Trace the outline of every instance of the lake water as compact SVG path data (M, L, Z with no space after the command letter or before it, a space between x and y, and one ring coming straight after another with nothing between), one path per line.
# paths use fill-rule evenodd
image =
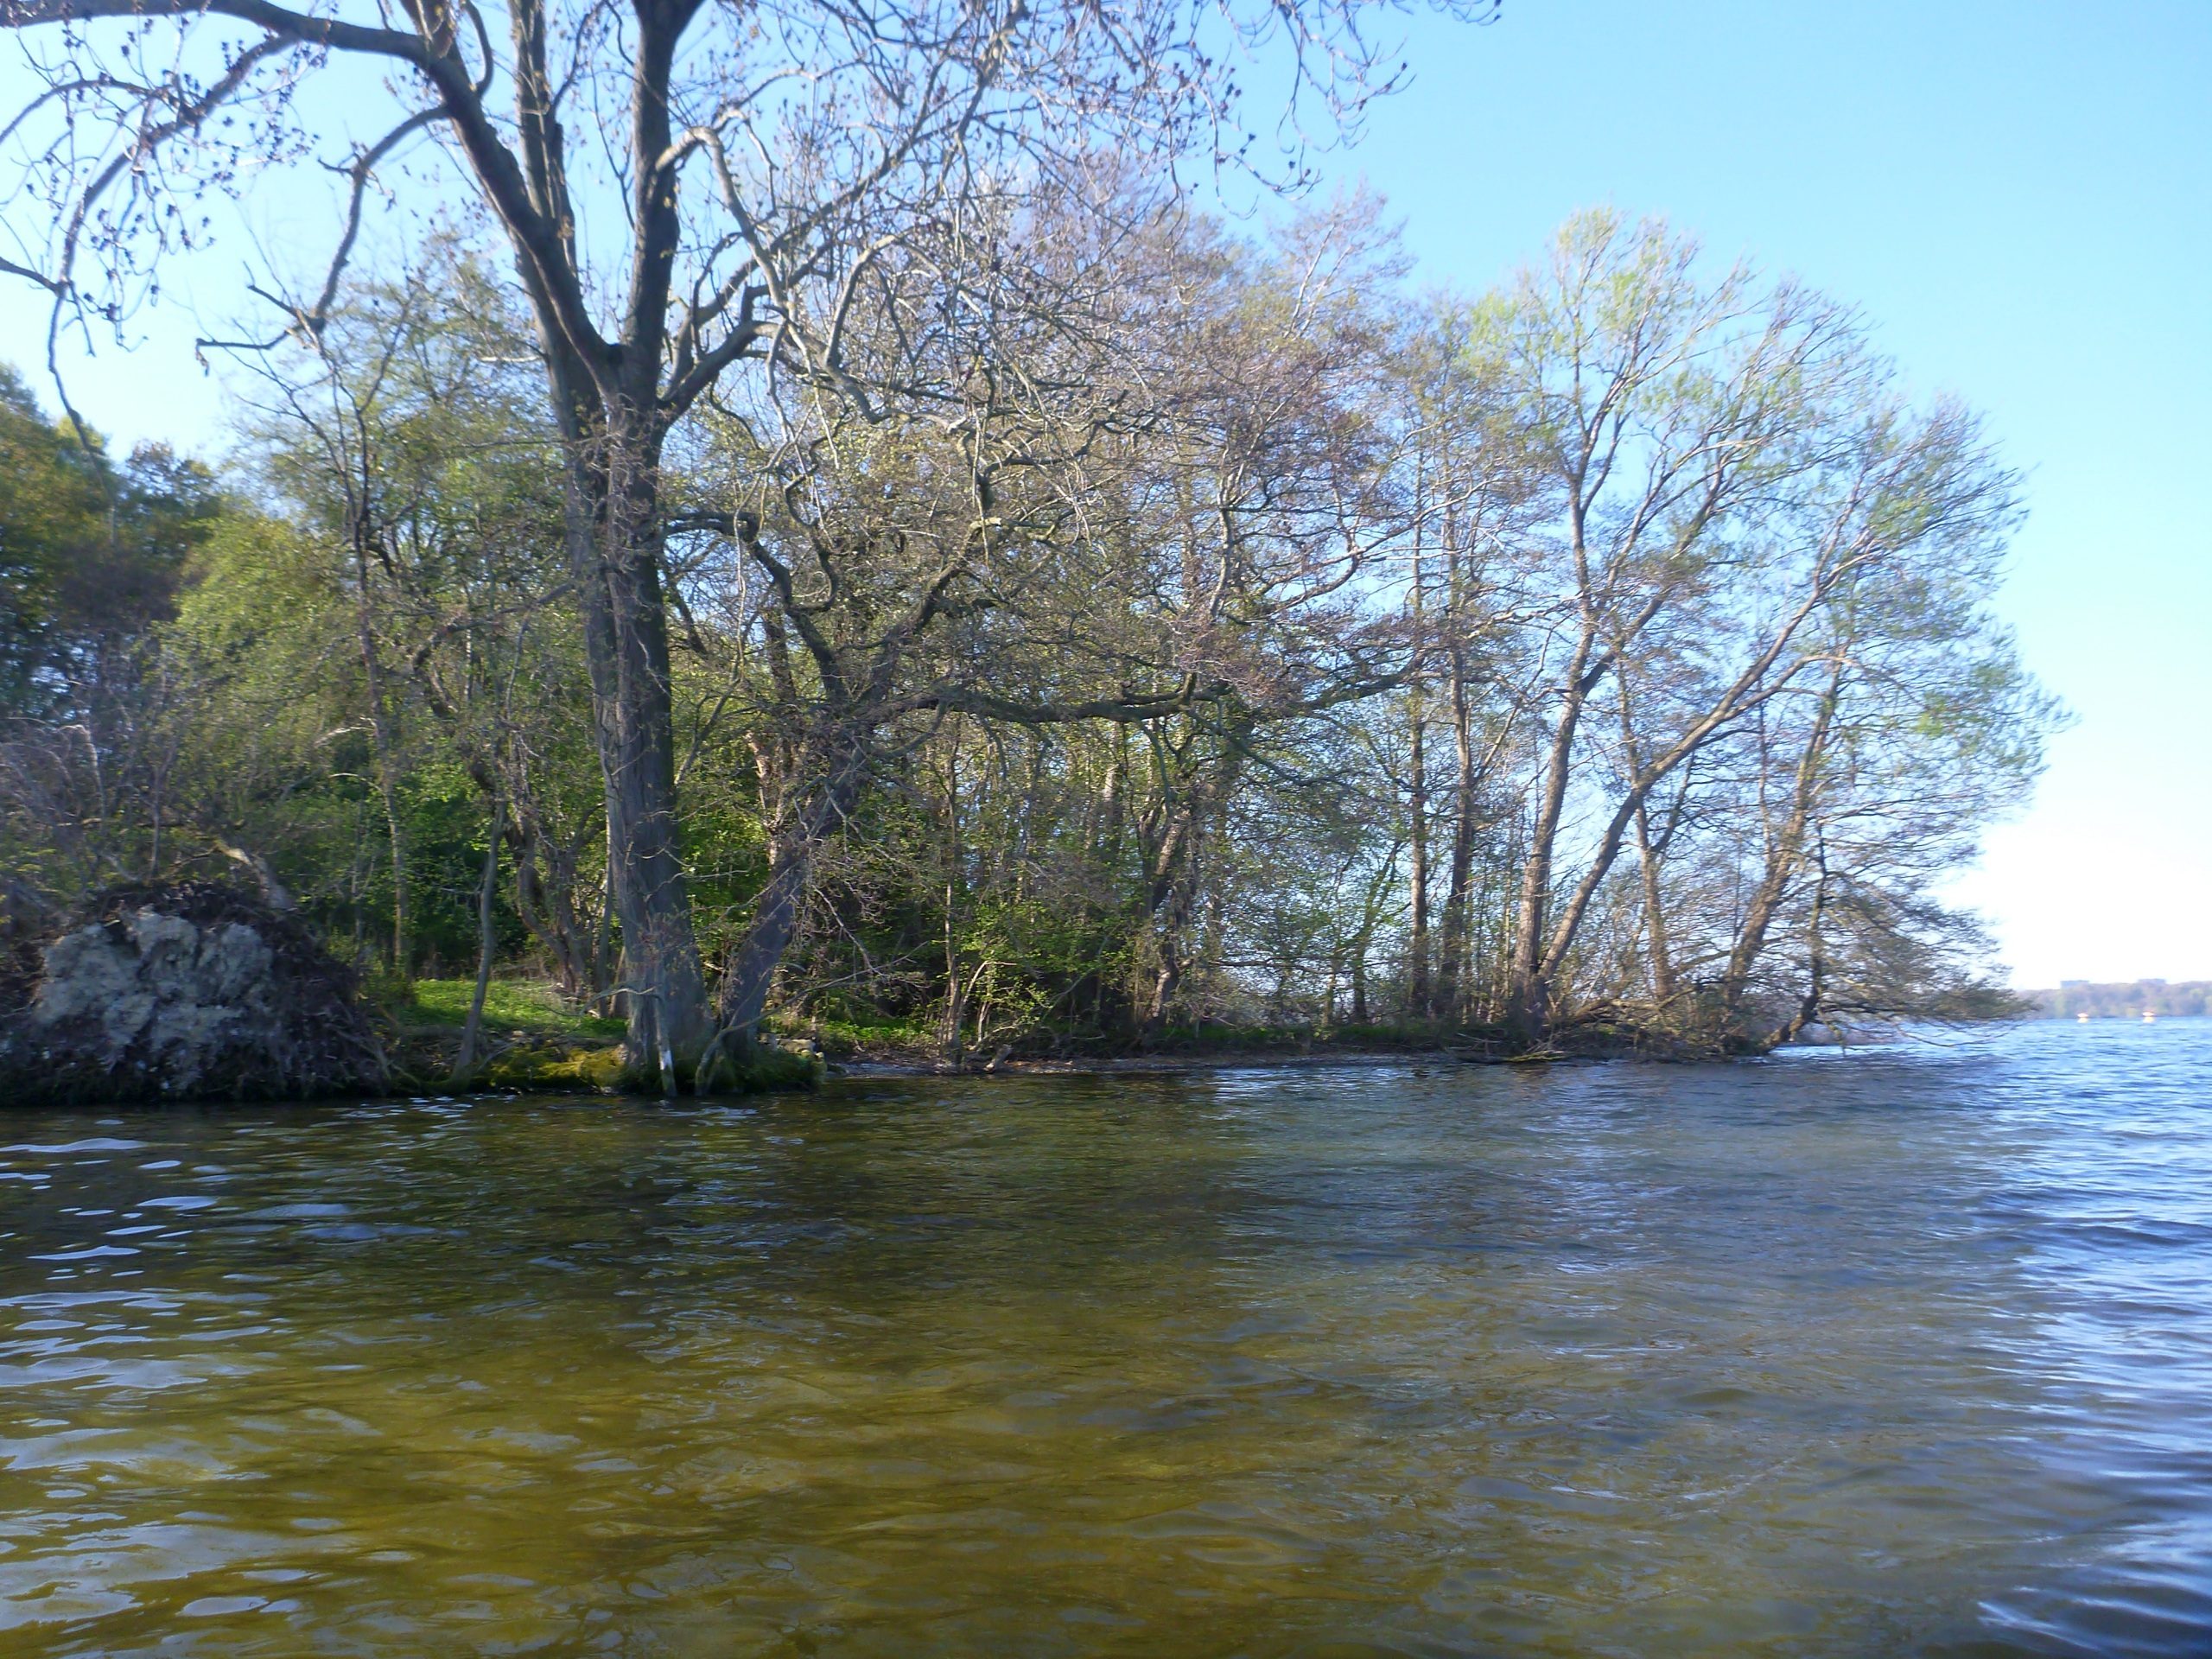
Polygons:
M0 1117L0 1650L11 1655L1932 1655L2212 1653L2212 1021L2031 1026L1984 1039L1716 1067L1365 1068L1150 1077L860 1083L750 1108L492 1102Z

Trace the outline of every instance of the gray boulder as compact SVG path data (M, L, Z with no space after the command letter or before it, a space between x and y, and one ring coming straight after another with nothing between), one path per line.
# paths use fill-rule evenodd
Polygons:
M375 1088L385 1080L385 1058L350 971L332 958L298 918L224 886L184 884L112 890L94 901L44 948L33 994L0 1027L0 1087L14 1101L283 1098Z

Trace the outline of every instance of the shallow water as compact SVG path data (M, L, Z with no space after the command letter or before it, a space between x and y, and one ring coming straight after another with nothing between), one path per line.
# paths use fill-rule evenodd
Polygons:
M0 1118L0 1650L13 1654L2004 1655L2212 1653L2212 1021L2027 1027L1988 1040L1714 1067L1244 1071L1189 1077L860 1084L753 1109L504 1102Z

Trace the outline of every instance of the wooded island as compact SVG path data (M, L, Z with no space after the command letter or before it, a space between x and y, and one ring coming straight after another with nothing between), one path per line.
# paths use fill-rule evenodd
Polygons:
M1969 410L1914 396L1847 304L1702 251L1669 225L1585 213L1491 293L1416 288L1378 203L1288 199L1253 219L1204 210L1192 177L1295 187L1303 150L1257 162L1218 73L1238 48L1294 64L1304 118L1344 124L1389 80L1354 7L954 5L752 7L772 28L683 3L582 17L519 0L503 41L471 8L425 0L393 27L245 0L0 0L48 79L16 124L15 218L45 202L51 233L8 270L49 292L57 328L116 329L191 238L196 200L312 155L346 186L327 269L270 272L223 341L237 417L188 455L149 446L122 457L19 372L0 380L0 857L22 998L56 932L130 916L100 895L222 881L299 920L402 1024L453 1023L461 1077L518 1038L502 995L620 1042L626 1077L656 1090L728 1082L772 1034L928 1051L956 1064L1319 1034L1506 1056L1609 1043L1681 1054L1761 1051L1815 1024L2002 1012L1977 925L1937 897L1992 818L2024 798L2056 715L1988 609L2020 499ZM349 73L392 104L389 130L368 140L320 124L309 79Z

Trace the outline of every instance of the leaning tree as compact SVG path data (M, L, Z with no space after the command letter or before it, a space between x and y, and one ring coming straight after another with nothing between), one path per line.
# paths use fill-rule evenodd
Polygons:
M481 220L506 243L535 323L550 415L565 448L564 556L580 590L636 1060L661 1065L707 1046L714 1027L678 847L661 461L672 429L703 401L776 380L867 412L962 408L944 384L870 384L848 340L911 325L917 267L934 271L931 327L962 328L969 276L1018 289L1025 203L1042 194L1094 213L1102 238L1135 233L1186 185L1193 166L1276 184L1300 177L1308 134L1332 135L1394 76L1370 29L1374 0L0 0L29 70L29 92L0 131L16 163L0 269L49 293L56 332L117 321L155 288L162 262L209 234L208 197L244 193L282 165L329 168L340 181L325 261L257 271L246 289L276 308L266 338L209 342L240 349L318 339L355 263L373 262L378 208ZM1256 72L1294 89L1259 137L1240 125L1240 78ZM978 327L969 365L988 365L1005 330Z

